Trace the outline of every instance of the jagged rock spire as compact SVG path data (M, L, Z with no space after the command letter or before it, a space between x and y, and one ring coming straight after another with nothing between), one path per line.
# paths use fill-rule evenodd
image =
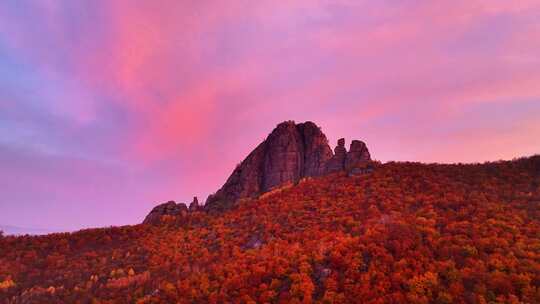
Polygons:
M254 150L247 157L241 164L237 166L222 188L213 195L209 196L204 207L211 209L219 209L227 207L236 200L255 196L282 185L299 181L302 177L311 177L344 170L352 173L354 168L362 163L370 160L370 155L364 143L356 140L352 141L350 151L346 151L344 138L339 140L333 154L325 135L315 123L311 122L296 124L292 121L286 121L278 125L267 138Z
M197 196L195 196L189 206L189 211L191 212L198 211L201 209L201 205L200 207L199 202Z

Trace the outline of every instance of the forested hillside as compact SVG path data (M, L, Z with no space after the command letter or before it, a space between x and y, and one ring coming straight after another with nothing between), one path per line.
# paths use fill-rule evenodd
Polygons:
M389 163L377 165L372 172L353 176L337 173L318 178L304 179L297 185L276 190L257 199L240 200L232 209L221 212L196 211L185 217L166 217L161 225L140 225L86 230L78 232L43 236L0 237L0 303L314 303L540 303L540 156L511 161L482 164L452 165L409 163Z

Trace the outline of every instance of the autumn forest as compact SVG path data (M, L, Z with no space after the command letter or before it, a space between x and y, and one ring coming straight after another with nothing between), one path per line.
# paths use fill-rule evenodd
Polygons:
M389 162L384 164L376 163L372 172L351 176L341 173L301 180L297 185L280 188L255 199L242 199L225 212L193 212L187 217L165 217L159 225L141 225L84 230L73 233L59 233L42 236L0 236L0 303L343 303L540 303L540 156L483 164L451 165Z

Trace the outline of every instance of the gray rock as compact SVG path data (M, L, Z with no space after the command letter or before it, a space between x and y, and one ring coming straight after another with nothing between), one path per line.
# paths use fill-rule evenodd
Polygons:
M186 216L188 212L188 209L186 205L182 203L177 204L173 201L169 201L169 202L161 204L153 208L149 214L146 217L143 222L143 224L160 224L162 216L168 215L173 216Z
M297 127L303 139L304 149L304 169L301 175L304 177L313 177L322 175L326 173L325 169L327 161L332 158L333 155L326 137L315 123L309 121L302 124L298 124Z
M370 154L365 143L356 139L351 142L350 151L347 153L344 165L344 169L351 174L359 174L369 172L371 169L370 165L371 161Z
M280 123L265 140L239 165L235 169L222 188L208 198L205 204L205 208L212 209L220 209L228 206L239 199L252 197L291 182L296 183L302 178L308 176L318 176L326 173L326 162L333 156L327 139L318 126L311 122L296 124L292 121Z
M204 206L204 210L213 211L225 210L239 200L254 197L271 190L285 185L297 183L302 179L319 176L333 172L346 171L350 174L357 174L369 171L370 155L365 143L357 140L352 140L349 153L345 147L345 139L339 139L333 154L325 135L315 123L309 122L297 124L293 121L286 121L278 125L265 140L254 149L233 171L225 183L216 193L209 196ZM145 220L145 223L158 222L162 215L169 214L169 215L182 214L183 210L188 211L184 204L182 208L171 202L155 207ZM188 210L195 211L203 208L195 197Z
M246 244L241 247L244 249L255 249L260 248L263 244L263 242L258 235L252 235Z

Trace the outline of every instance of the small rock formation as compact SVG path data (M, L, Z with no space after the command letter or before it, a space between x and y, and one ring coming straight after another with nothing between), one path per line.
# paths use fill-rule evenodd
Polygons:
M178 204L173 201L169 201L159 205L153 208L149 214L146 217L143 222L143 224L159 224L163 216L167 215L172 216L187 216L188 212L188 209L186 205L182 203L178 203Z
M371 159L370 154L365 143L361 141L357 140L353 140L351 143L349 152L347 153L344 165L344 169L350 174L357 174L364 173L367 169L368 171Z
M278 125L265 140L252 151L245 160L238 165L221 189L214 194L209 196L204 207L209 210L226 208L239 199L253 197L283 185L297 182L306 177L313 177L345 170L349 173L354 174L358 173L356 169L363 166L370 161L370 155L365 144L357 140L352 141L349 153L345 147L345 139L340 139L333 153L324 134L318 126L312 122L296 124L292 121L286 121Z
M327 162L326 167L326 173L330 173L340 171L344 169L346 157L347 157L347 152L345 146L345 140L346 139L342 138L338 140L338 143L334 150L334 154L332 158Z
M198 198L195 196L189 206L189 212L193 212L201 210L203 208L199 205Z

